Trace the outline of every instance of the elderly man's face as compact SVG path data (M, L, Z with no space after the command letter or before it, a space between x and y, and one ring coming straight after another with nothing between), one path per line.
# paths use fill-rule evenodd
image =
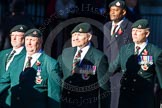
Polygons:
M81 48L85 47L89 42L91 39L92 35L89 33L76 33L78 32L72 34L72 44L73 48L75 46L77 46Z
M132 31L132 36L133 42L137 44L142 44L140 43L146 42L147 37L149 36L150 32L148 29L143 29L133 28Z
M25 37L25 46L28 54L31 55L38 52L41 48L42 43L42 39L37 37L36 37L29 36Z
M24 45L24 33L22 32L13 32L10 34L11 38L11 44L14 49L20 48L20 47Z
M116 22L118 22L125 16L126 12L125 10L119 7L113 6L111 7L110 8L110 13L109 11L110 16L110 20Z

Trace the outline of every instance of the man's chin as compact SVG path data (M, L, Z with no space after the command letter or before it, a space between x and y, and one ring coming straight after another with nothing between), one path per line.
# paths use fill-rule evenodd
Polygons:
M27 51L27 54L32 55L36 52L31 51Z
M19 48L21 46L17 45L12 45L13 48Z
M29 52L35 52L33 50L29 49L26 48L26 51Z

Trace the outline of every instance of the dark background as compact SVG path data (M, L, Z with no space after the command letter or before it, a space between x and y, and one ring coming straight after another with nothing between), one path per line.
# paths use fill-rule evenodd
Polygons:
M56 6L55 0L19 0L25 2L24 8L24 12L25 14L31 21L34 26L42 31L44 35L44 42L45 44L47 38L50 34L53 29L57 26L63 22L72 18L81 17L90 18L100 22L102 24L110 20L106 12L102 15L101 15L97 13L97 10L101 8L105 8L106 11L108 11L107 6L112 0L74 0L75 4L78 8L73 10L77 11L73 13L70 13L68 17L64 18L62 18L58 17L55 13L55 4ZM149 20L151 29L151 34L149 38L149 42L151 42L157 45L162 48L162 43L161 45L162 38L161 33L162 35L162 29L161 31L162 25L162 11L161 13L162 7L162 1L160 0L139 0L139 8L142 18L145 18ZM49 55L52 55L55 59L61 52L62 51L57 49L61 49L65 46L67 47L70 46L70 42L67 46L65 45L64 44L70 37L70 32L72 29L77 23L74 23L63 29L62 28L62 32L57 35L61 35L55 39L52 46L52 50ZM12 2L15 0L0 0L0 27L3 31L3 29L6 24L4 26L5 19L11 15L12 7ZM91 4L90 9L81 10L82 7L81 3L82 4ZM103 35L102 31L95 29L97 30L93 30L96 32L96 35ZM9 25L12 22L8 21L7 21ZM1 43L3 42L2 38L1 40L0 38ZM57 51L57 54L52 54ZM4 33L5 37L8 35ZM4 49L6 48L0 48L0 50ZM99 44L99 47L103 46ZM98 48L101 49L102 51L102 48ZM80 10L76 10L79 9L81 9ZM21 5L20 3L19 6ZM1 36L1 31L0 34ZM102 39L101 37L100 40Z

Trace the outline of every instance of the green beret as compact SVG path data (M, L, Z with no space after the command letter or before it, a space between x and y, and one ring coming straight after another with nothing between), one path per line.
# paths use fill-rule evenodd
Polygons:
M82 33L86 33L91 32L92 28L90 24L86 23L81 23L77 25L71 32L71 34L76 33L74 32Z
M10 33L18 31L16 32L24 32L25 33L28 29L28 27L24 25L17 25L13 27L10 31Z
M149 28L148 20L144 19L139 19L141 20L137 20L137 21L133 23L132 28L144 29Z
M25 33L25 37L30 36L35 37L39 37L39 38L43 36L41 31L38 29L37 29L33 28L35 29L30 29Z
M119 7L125 9L126 7L125 2L122 0L116 0L114 1L109 4L109 8L113 6Z

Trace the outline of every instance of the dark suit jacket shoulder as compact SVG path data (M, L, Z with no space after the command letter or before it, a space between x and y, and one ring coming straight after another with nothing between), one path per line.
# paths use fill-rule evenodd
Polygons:
M104 52L108 58L109 63L113 61L116 57L121 47L122 46L124 45L132 42L132 38L131 33L132 27L131 29L132 24L129 20L125 19L124 19L122 23L121 23L119 28L117 32L114 35L114 36L111 35L112 21L107 22L104 26L104 42L103 46Z

